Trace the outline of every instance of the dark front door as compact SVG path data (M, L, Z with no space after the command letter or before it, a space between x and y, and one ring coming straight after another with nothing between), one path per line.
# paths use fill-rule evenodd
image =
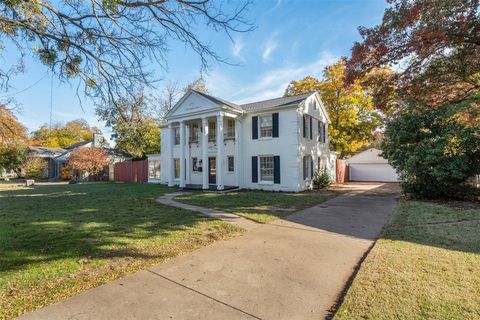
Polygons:
M215 157L211 157L207 160L209 160L208 170L209 176L209 184L216 184L216 159Z

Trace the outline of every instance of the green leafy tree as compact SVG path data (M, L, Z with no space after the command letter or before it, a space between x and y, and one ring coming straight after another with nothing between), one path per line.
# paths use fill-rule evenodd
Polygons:
M25 152L25 148L21 146L13 145L2 145L0 148L0 168L2 168L6 171L14 171L17 175L21 175L21 169L26 159Z
M24 174L25 178L40 179L44 177L44 173L48 166L48 164L47 160L43 158L33 157L27 157L25 162L23 163L22 167L22 171Z
M142 90L133 97L125 97L116 102L117 108L111 108L107 106L101 108L97 108L97 113L102 120L106 121L107 126L112 127L112 137L116 143L115 148L120 151L125 151L137 158L144 158L147 153L160 153L160 129L156 120L152 115L154 111L153 105L156 101L153 97L146 95Z
M454 101L459 101L468 97L471 93L480 89L480 61L478 53L480 49L480 23L479 0L389 0L390 6L386 10L381 24L371 28L358 28L364 41L355 43L352 49L352 56L348 63L348 81L360 78L374 68L380 67L402 65L394 80L402 98L406 100L413 100L418 105L435 106Z
M362 87L360 81L348 86L345 83L345 61L340 61L328 67L324 71L324 77L321 81L311 76L299 81L292 81L287 88L285 95L292 95L311 92L318 91L327 110L331 121L329 128L330 146L333 150L339 152L341 158L353 153L368 143L372 138L375 130L381 123L381 118L379 114L375 109L372 96Z
M402 179L402 186L404 191L416 197L437 198L444 198L463 197L466 188L463 184L471 177L480 173L480 97L476 96L455 104L446 104L433 109L412 104L387 125L382 145L383 155L400 174Z
M77 119L66 123L65 125L60 124L56 124L50 128L49 126L45 124L37 130L33 132L31 144L47 147L65 147L78 142L92 140L94 134L101 134L101 130L96 127L92 127L83 119Z

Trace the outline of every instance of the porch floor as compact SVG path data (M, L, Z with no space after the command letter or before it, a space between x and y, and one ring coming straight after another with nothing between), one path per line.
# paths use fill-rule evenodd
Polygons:
M203 186L200 184L186 184L185 188L182 189L187 190L194 190L201 191ZM209 184L209 188L208 191L219 191L221 190L217 190L217 185L213 184ZM237 186L224 186L224 189L220 191L237 189L239 187Z

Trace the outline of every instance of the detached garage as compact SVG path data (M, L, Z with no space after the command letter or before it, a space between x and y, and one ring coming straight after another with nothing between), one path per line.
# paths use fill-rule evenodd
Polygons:
M349 177L350 181L381 182L397 182L399 179L395 169L388 164L387 160L380 156L382 150L372 148L357 154L346 161L349 168Z

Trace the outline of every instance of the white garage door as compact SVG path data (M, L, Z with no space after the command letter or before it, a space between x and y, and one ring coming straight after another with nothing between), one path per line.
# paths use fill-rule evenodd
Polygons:
M398 181L398 176L393 168L388 164L349 164L350 172L350 181L369 181L390 182L394 182Z

